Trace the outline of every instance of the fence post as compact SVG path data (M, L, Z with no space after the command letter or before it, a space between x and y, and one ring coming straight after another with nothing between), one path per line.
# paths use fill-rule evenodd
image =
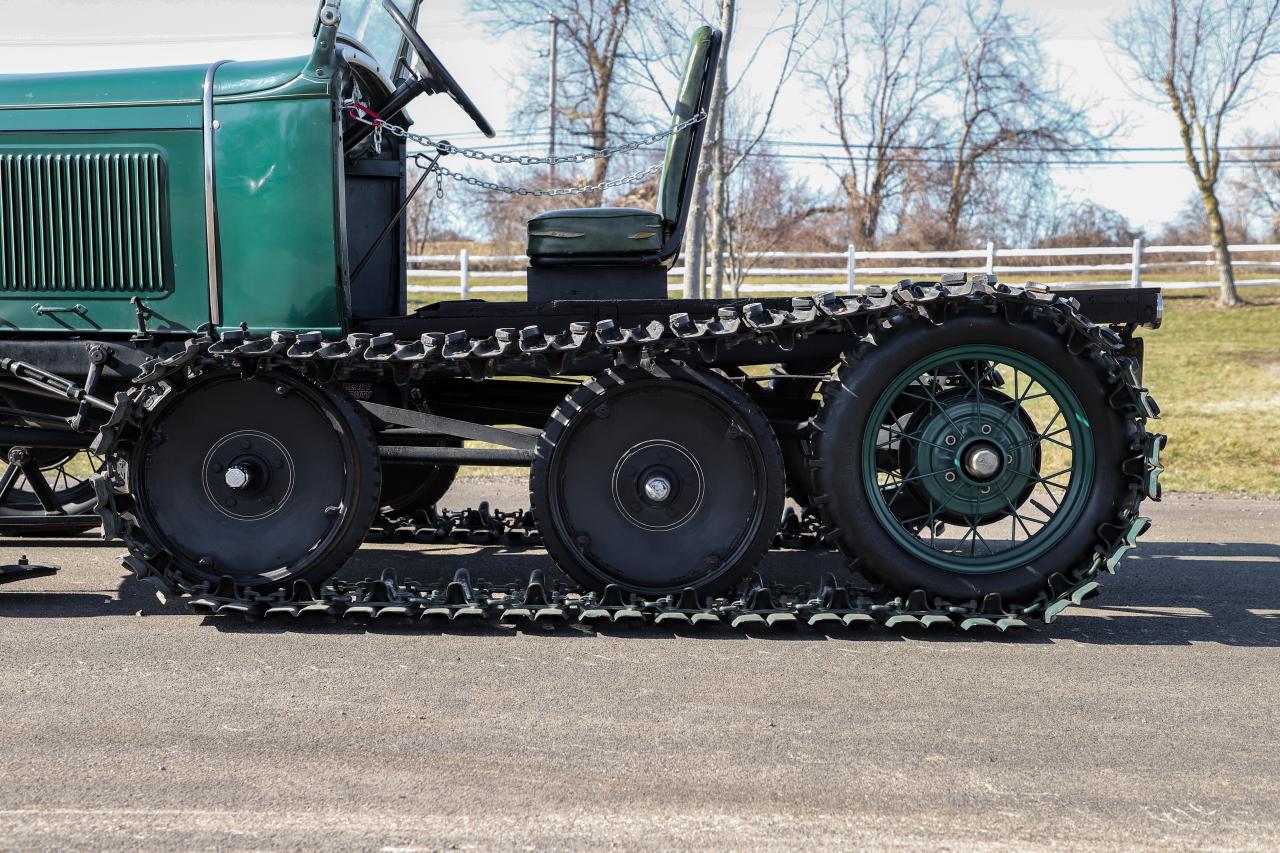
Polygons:
M986 273L989 275L994 275L994 271L996 259L996 248L993 240L989 240L986 247Z
M460 267L460 296L461 300L465 300L469 299L469 291L470 287L469 250L466 248L462 248L459 253Z
M851 242L847 244L847 293L851 295L855 294L856 278L856 246Z
M1131 286L1135 288L1141 287L1141 270L1143 262L1144 243L1143 238L1140 236L1133 241L1132 256L1132 261Z

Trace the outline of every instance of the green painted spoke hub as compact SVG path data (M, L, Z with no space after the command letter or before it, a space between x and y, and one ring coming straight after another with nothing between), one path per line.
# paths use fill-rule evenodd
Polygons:
M880 427L866 432L862 447L864 480L877 518L901 545L932 566L959 573L994 573L1018 567L1047 552L1063 538L1082 514L1093 477L1094 445L1087 418L1076 394L1050 367L1020 351L991 345L950 348L910 365L897 376L875 404L870 423ZM894 504L906 493L924 511L909 518Z
M938 508L943 519L955 523L969 516L988 518L1006 516L1011 495L1020 495L1039 473L1038 455L1032 431L1024 419L1017 417L1010 398L991 388L981 398L972 393L952 393L925 416L923 424L904 438L915 465L918 488ZM995 473L987 476L975 473L974 466L992 457L995 461Z

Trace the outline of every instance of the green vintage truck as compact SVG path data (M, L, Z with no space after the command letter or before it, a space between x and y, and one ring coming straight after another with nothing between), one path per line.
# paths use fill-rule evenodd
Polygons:
M1158 411L1142 385L1142 328L1160 325L1161 298L1155 289L1055 291L960 274L860 292L787 299L670 300L666 278L680 251L721 39L711 27L695 32L670 129L648 141L666 146L654 210L581 206L545 212L529 222L528 302L446 301L407 311L404 220L411 162L427 176L458 177L446 164L484 157L414 131L408 107L419 95L449 95L487 136L494 131L417 31L421 0L324 0L316 16L311 55L279 60L0 78L0 443L8 466L0 486L0 529L11 535L102 529L128 547L127 566L167 594L215 612L586 617L914 623L1004 627L1054 615L1091 594L1147 525L1139 504L1157 495L1163 437L1146 428ZM460 574L449 584L331 580L370 532L394 518L428 528L453 523L435 509L460 464L527 467L531 510L517 518L481 518L494 531L535 533L570 583L493 591ZM769 548L805 540L844 553L861 583L828 575L809 591L779 592L753 571ZM2 579L19 579L36 568L12 566Z

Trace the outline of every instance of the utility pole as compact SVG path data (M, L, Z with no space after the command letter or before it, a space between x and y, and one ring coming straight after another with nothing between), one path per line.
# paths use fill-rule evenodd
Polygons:
M549 158L553 161L549 165L549 182L554 185L556 177L556 167L554 161L556 154L558 66L558 29L561 21L558 17L553 16L548 19L551 26L551 37L549 61L550 68L549 77Z

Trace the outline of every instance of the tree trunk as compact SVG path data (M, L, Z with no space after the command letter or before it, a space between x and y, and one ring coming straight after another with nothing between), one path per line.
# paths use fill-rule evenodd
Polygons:
M707 200L707 180L708 170L703 163L694 175L694 184L686 226L684 253L685 262L684 293L685 298L699 299L704 297L706 220Z
M1200 187L1211 230L1211 239L1219 272L1219 287L1218 306L1223 307L1236 307L1243 304L1238 294L1234 279L1234 273L1226 231L1215 187Z
M711 144L712 182L711 232L707 250L710 255L711 281L711 294L713 298L722 298L725 278L724 257L727 248L728 212L727 164L725 154L725 135L728 88L728 56L733 36L737 0L721 0L720 22L723 38L719 67L715 83L710 120L714 134Z

